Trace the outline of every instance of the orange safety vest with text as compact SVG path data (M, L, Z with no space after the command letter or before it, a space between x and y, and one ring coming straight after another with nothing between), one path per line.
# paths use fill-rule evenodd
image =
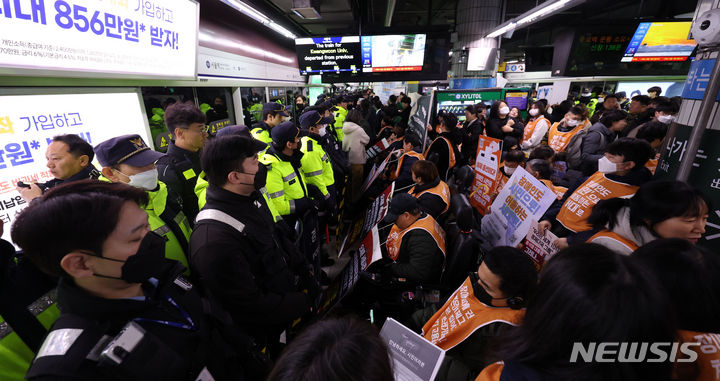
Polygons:
M386 242L386 246L389 257L393 260L397 260L404 235L410 231L417 229L423 230L427 232L431 235L442 252L445 257L446 253L445 233L432 216L426 214L426 216L417 220L410 226L404 230L400 230L396 224L394 224Z
M432 188L423 191L417 194L414 194L414 190L415 186L411 187L408 193L413 195L415 198L419 199L422 195L426 193L430 193L438 196L445 202L446 206L442 213L444 213L449 209L450 201L450 190L448 185L444 182L440 181L438 185Z
M620 235L611 231L605 229L600 231L591 237L585 242L590 243L599 243L599 240L610 239L616 241L624 246L629 250L633 252L639 248L639 247L635 242Z
M565 151L573 136L583 129L583 126L577 126L573 129L569 131L565 132L560 132L558 128L560 122L555 122L551 127L548 134L548 145L557 153L563 152Z
M501 377L502 373L504 369L504 363L505 362L502 361L491 364L484 368L475 380L476 381L499 381Z
M495 322L501 322L515 326L520 325L525 315L525 309L514 310L508 307L492 307L481 302L474 296L473 287L469 276L463 283L451 296L448 300L430 319L423 327L422 331L425 338L437 346L447 351L461 343L478 329Z
M695 362L675 362L673 371L674 375L673 379L679 379L678 375L695 375L694 380L703 381L720 380L720 334L716 333L708 333L683 330L678 330L678 340L682 343L698 343L701 345L689 347L699 356ZM678 352L679 358L686 358L681 356L685 356Z
M529 121L525 127L522 139L522 141L525 141L531 138L538 123L543 120L547 121L549 124L549 120L543 116L540 116L540 117L533 121Z
M551 180L543 179L539 180L557 195L556 196L556 197L559 201L563 197L568 188L554 185Z
M449 163L448 168L454 168L454 167L456 163L455 153L453 149L453 144L446 138L442 136L438 136L431 144L424 153L424 157L427 157L430 147L439 139L440 139L444 140L448 147L449 155Z
M424 155L416 152L413 150L410 151L405 153L399 158L397 165L397 167L392 179L393 180L399 177L403 163L404 159L408 156L416 157L419 160L424 160Z
M556 218L564 227L576 233L590 230L591 226L587 223L587 219L591 213L593 208L599 201L617 197L624 198L634 195L639 187L622 183L608 179L602 172L596 172L574 191L570 197L566 200Z
M648 168L653 175L655 174L658 164L659 159L651 159L646 162L645 167Z

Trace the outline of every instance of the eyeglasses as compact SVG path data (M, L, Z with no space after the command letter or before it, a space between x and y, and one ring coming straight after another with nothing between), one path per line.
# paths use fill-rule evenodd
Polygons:
M209 126L204 124L200 127L199 128L199 132L204 133L208 133L209 129ZM183 128L186 130L191 130L190 127L186 127L188 128Z

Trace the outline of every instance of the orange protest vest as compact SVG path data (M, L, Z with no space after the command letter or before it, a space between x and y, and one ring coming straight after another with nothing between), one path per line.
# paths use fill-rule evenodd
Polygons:
M446 138L442 136L438 136L431 144L424 153L424 155L426 158L430 148L438 139L440 139L444 140L448 147L449 155L449 164L448 168L452 168L455 166L456 162L455 153L453 149L453 144Z
M417 220L410 226L404 230L400 230L397 225L393 225L393 226L386 242L386 246L389 257L393 260L397 260L404 235L410 231L417 229L421 229L429 233L445 256L446 252L445 239L445 233L432 216L426 214L426 216Z
M674 364L673 375L677 376L676 373L683 374L693 374L697 376L693 379L700 381L720 379L720 372L716 368L720 362L720 334L714 333L706 333L682 330L678 330L678 338L681 343L687 343L691 342L701 344L697 346L690 347L697 353L698 358L695 362L687 363L681 363L677 362ZM675 379L680 377L673 377Z
M593 243L597 239L609 239L614 240L618 242L624 246L629 250L633 252L640 247L634 242L618 234L605 229L600 231L588 239L586 243Z
M560 186L555 186L552 182L551 180L541 179L540 181L556 194L558 200L561 200L568 188Z
M591 176L566 200L556 218L564 227L576 233L590 230L591 226L586 222L594 206L598 201L613 198L619 197L623 198L634 194L640 186L634 186L614 181L609 179L601 172L597 172Z
M450 190L448 185L444 182L440 181L438 185L434 187L421 192L417 194L414 194L414 190L415 186L411 187L408 193L413 194L415 198L419 199L421 195L428 193L436 195L442 198L446 205L446 206L442 213L444 213L449 209L450 201Z
M397 167L392 179L393 180L399 177L404 159L408 156L416 157L419 160L424 160L424 155L416 152L413 150L410 151L405 153L399 158L397 165Z
M549 122L544 116L540 116L540 117L533 121L529 121L525 127L524 132L522 139L524 141L525 141L531 138L538 123L542 120Z
M560 132L558 129L560 122L555 122L551 127L549 131L548 138L548 145L557 153L565 151L572 137L584 128L584 126L577 126L573 129L569 131L565 132Z
M461 343L474 332L482 327L495 322L502 322L515 326L520 325L525 314L525 310L514 310L507 307L496 307L488 306L478 300L474 295L470 277L468 277L461 286L457 289L443 306L430 319L423 327L423 334L425 338L444 350L449 350Z
M655 174L658 164L659 159L651 159L646 162L645 167L648 168L653 175Z
M476 381L499 381L502 373L504 369L504 363L505 362L502 361L491 364L484 368L475 380Z

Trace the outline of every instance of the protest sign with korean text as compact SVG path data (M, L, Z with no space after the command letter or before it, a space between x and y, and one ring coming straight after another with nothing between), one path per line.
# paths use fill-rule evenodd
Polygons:
M470 202L483 216L492 202L492 198L498 187L499 169L501 154L502 140L491 138L484 136L480 136L478 140L478 150L474 168L475 177L471 188L471 192Z
M533 220L531 224L524 243L523 251L531 257L538 268L542 268L545 262L553 256L558 250L554 243L559 238L548 230L543 233L537 230L537 221Z
M482 220L482 234L485 239L484 244L487 249L497 246L517 246L527 234L533 219L538 221L556 198L555 193L521 167L518 167L505 185L500 191L491 207L491 213L484 216Z
M152 78L195 79L196 75L199 15L199 3L191 0L42 0L3 0L0 5L0 73L8 74L27 73L32 74L36 71L51 72L55 76L87 76L107 78Z

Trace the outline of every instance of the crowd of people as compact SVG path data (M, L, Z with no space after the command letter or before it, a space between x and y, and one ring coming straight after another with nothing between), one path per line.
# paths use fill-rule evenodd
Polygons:
M371 89L320 96L312 107L301 94L291 110L276 102L263 104L256 124L229 126L209 135L204 112L192 103L173 103L166 107L161 120L172 136L166 155L152 150L139 134L119 136L92 146L76 135L57 135L47 148L47 165L55 179L45 183L18 184L17 190L28 204L12 225L12 243L1 241L0 378L40 380L393 380L393 364L375 326L391 316L447 352L437 380L720 380L720 256L699 246L711 207L707 197L686 182L653 180L660 149L680 104L653 87L647 95L601 94L601 102L584 90L578 99L550 105L543 99L531 100L526 114L502 101L466 106L463 124L455 114L441 109L427 126L412 120L413 99L403 93L383 104ZM558 253L540 266L518 247L499 246L483 252L474 231L483 232L480 216L487 213L468 204L480 136L501 141L502 157L494 198L519 167L542 182L557 197L536 225L541 233L553 232ZM332 314L321 314L331 258L327 242L342 240L348 224L393 182L394 192L379 227L383 258L362 271ZM694 361L683 361L677 350L657 361L608 362L577 359L577 346L603 343L647 344L662 343L697 343Z

